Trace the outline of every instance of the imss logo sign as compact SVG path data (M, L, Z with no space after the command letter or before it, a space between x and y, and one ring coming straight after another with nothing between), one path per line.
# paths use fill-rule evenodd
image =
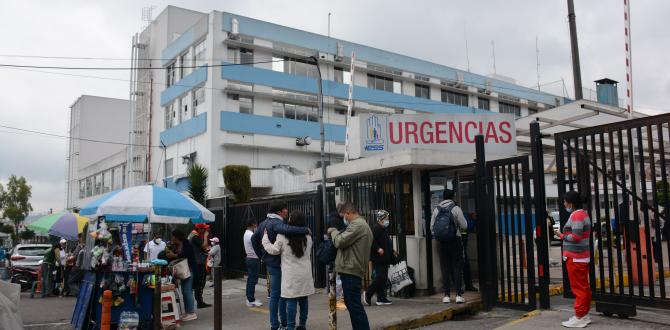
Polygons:
M364 149L368 151L383 151L385 148L386 139L385 136L385 126L386 117L379 118L381 116L372 114L366 121L364 127L365 132L365 136Z

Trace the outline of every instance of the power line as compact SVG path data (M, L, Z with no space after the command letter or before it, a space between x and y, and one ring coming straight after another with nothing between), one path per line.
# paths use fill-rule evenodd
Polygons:
M99 140L95 139L82 138L78 138L62 135L40 131L26 129L9 126L4 125L0 125L0 128L4 128L13 130L18 131L17 134L20 132L29 133L40 135L62 138L70 140L76 140L88 142L109 144L129 146L137 146L157 148L161 148L161 146L157 146L136 144L132 144L120 142ZM3 132L11 133L7 131Z
M9 64L0 63L0 67L17 68L49 69L60 70L108 70L112 71L123 70L165 70L165 67L77 67L55 66L29 65ZM211 67L223 67L245 65L261 64L266 63L283 62L288 60L285 59L280 59L276 60L272 60L240 63L214 64L210 64L190 66L174 66L173 69L197 69L204 66ZM303 60L310 57L304 57Z

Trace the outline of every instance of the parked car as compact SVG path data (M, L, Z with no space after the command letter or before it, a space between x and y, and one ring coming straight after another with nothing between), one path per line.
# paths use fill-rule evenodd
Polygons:
M48 244L17 244L11 251L9 260L11 268L16 267L25 267L36 268L40 266L43 258L47 251L51 246Z
M549 237L550 237L550 241L560 241L560 239L558 236L554 235L555 230L560 230L560 215L558 211L554 211L550 213L551 229L551 231Z
M32 288L33 284L37 279L38 268L41 266L43 257L51 246L48 244L19 244L10 251L11 258L9 257L11 282L16 283L21 285L21 290L26 291Z

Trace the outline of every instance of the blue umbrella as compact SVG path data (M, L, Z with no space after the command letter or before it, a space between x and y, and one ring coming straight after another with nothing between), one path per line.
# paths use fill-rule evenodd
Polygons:
M86 205L80 209L80 215L92 217L97 216L104 216L107 221L130 222L171 223L175 224L192 222L196 223L213 222L215 218L214 214L192 199L174 190L150 185L144 185L113 191Z

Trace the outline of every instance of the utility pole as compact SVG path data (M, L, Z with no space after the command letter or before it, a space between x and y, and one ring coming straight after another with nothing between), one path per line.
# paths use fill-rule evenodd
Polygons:
M575 93L575 100L583 99L579 55L577 35L576 26L576 20L573 0L568 0L568 15L569 25L571 44L571 51L573 74Z
M321 180L322 206L323 204L322 211L323 223L326 223L328 212L327 196L326 181L325 146L325 138L323 114L324 114L323 103L322 74L320 68L318 57L312 56L311 57L317 67L318 79L317 83L318 89L318 106L320 129L320 150L321 170L322 176ZM329 329L333 330L337 329L337 320L334 300L335 286L334 280L335 276L334 269L328 274L329 280Z

